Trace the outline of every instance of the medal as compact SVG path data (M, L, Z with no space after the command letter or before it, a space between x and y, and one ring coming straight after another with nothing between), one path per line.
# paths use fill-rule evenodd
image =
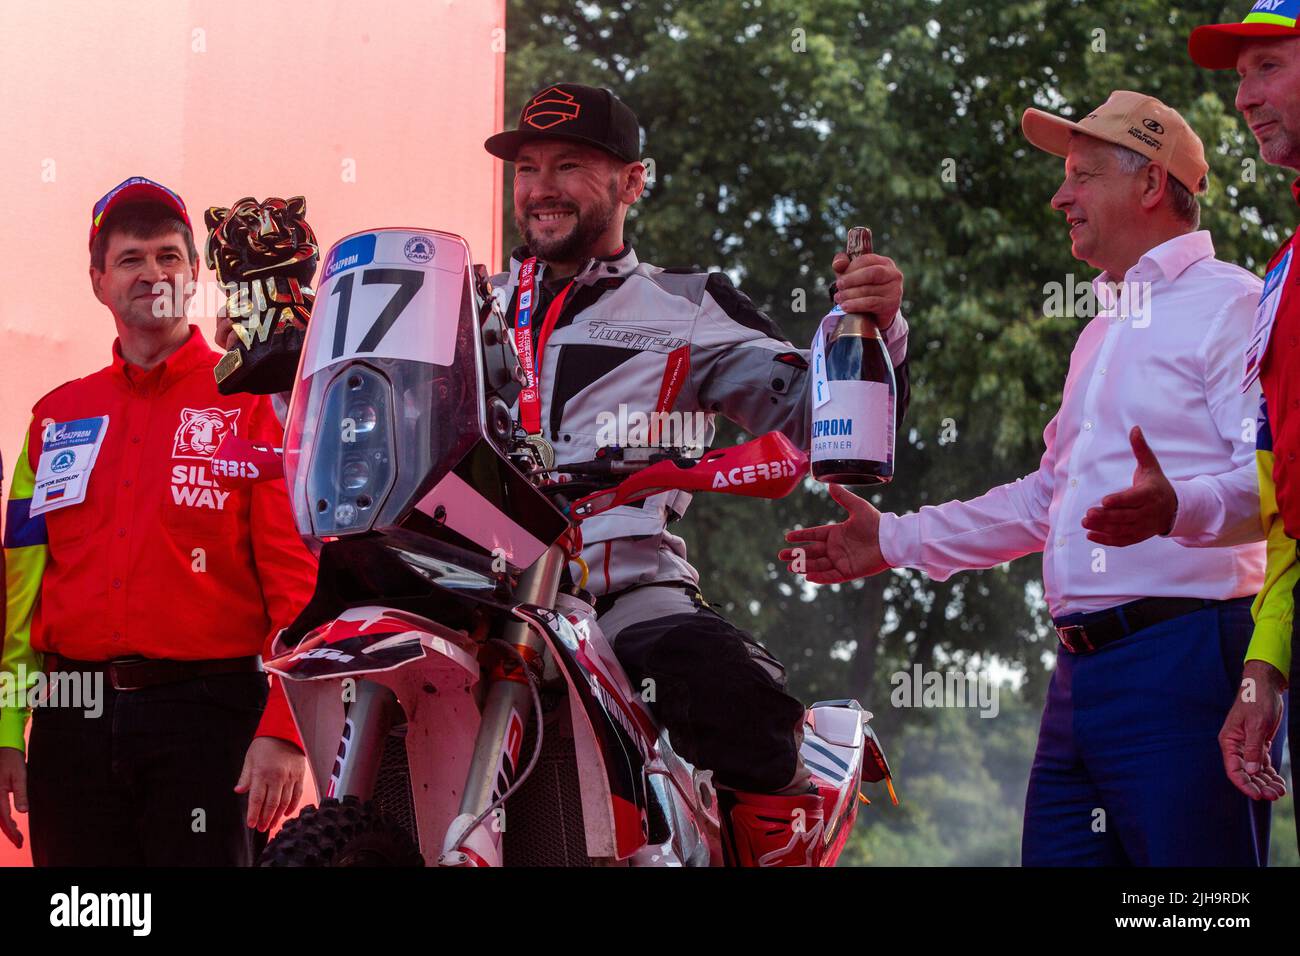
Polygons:
M545 438L539 435L529 435L524 442L535 451L544 471L550 471L554 469L555 463L555 452L553 447Z

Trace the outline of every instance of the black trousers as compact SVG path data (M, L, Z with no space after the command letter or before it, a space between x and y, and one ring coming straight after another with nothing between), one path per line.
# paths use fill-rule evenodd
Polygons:
M695 766L713 771L715 782L730 789L766 794L790 787L803 766L799 756L805 707L787 692L784 668L754 639L698 600L693 602L677 591L678 601L690 610L668 613L621 627L613 638L614 650L637 692L650 693L649 707L667 731L675 752ZM643 588L618 601L646 598L657 603L669 595L661 588Z
M246 826L247 797L233 792L268 696L266 675L235 672L131 691L117 691L102 683L102 714L65 707L35 707L28 751L29 819L33 860L36 866L251 866L266 838Z

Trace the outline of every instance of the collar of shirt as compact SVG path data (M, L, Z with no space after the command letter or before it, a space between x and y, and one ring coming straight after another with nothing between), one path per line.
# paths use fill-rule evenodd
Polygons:
M575 284L587 286L594 284L598 280L631 275L638 268L639 260L630 242L625 240L623 247L618 253L607 257L595 257L588 260L574 278ZM514 249L511 255L510 284L512 288L517 286L519 269L526 260L531 257L531 252L525 244ZM545 276L546 264L541 261L538 274L540 279Z
M189 325L189 337L182 346L153 368L146 370L127 362L121 352L120 339L115 340L112 350L113 359L111 367L115 378L130 390L138 392L164 391L198 367L212 364L213 351L208 345L197 326Z
M1102 297L1102 287L1109 289L1126 282L1166 280L1175 281L1189 268L1197 262L1214 257L1215 251L1211 234L1207 229L1176 236L1154 247L1144 254L1126 275L1117 279L1108 272L1104 272L1093 280L1101 302L1108 301Z

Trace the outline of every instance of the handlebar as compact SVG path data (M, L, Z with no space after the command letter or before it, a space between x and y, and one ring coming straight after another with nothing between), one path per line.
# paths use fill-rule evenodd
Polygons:
M553 473L589 476L630 475L641 471L648 467L666 461L672 462L683 468L692 466L700 458L680 453L673 449L654 451L646 456L629 459L623 456L629 451L635 452L650 451L649 449L620 449L615 449L619 454L600 455L591 461L566 464L553 469Z

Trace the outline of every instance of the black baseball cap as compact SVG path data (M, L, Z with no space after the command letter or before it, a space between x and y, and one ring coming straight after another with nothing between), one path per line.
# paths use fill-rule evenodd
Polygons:
M545 139L570 140L599 148L628 163L639 161L640 155L640 126L633 111L608 89L570 83L562 83L546 87L533 95L525 104L520 114L517 129L496 134L485 141L485 149L491 154L512 163L517 152L527 142Z

